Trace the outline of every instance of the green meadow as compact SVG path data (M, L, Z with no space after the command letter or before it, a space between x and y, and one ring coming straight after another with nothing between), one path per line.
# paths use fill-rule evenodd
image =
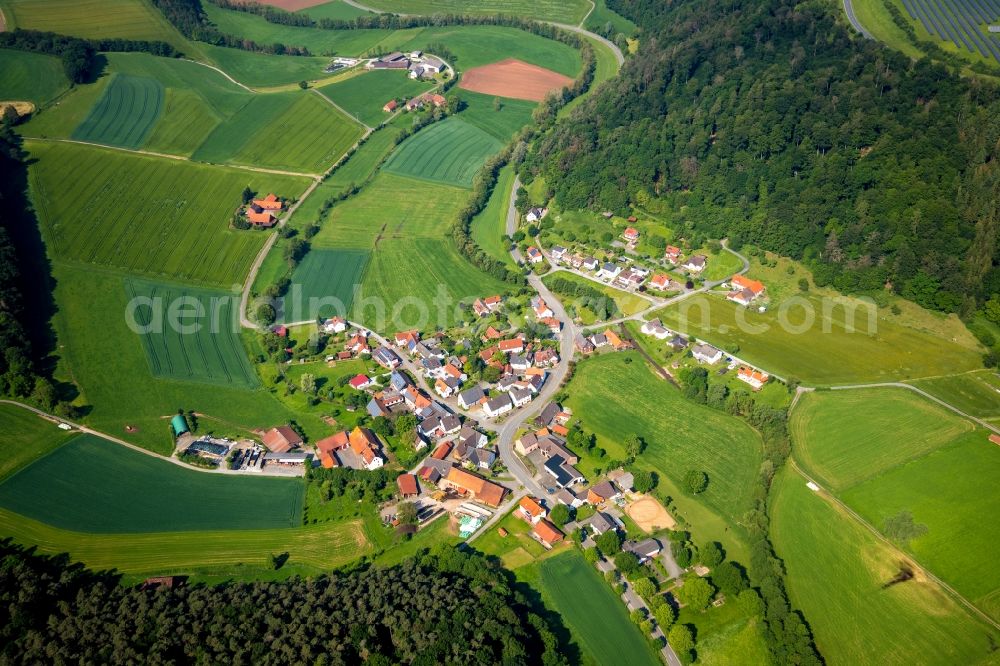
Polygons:
M40 106L51 100L69 87L69 82L64 73L60 60L53 56L14 50L0 49L0 101L30 101Z
M3 432L14 434L0 440L0 481L60 446L70 439L74 435L59 429L55 423L45 419L26 409L12 405L0 403L0 428Z
M518 131L532 121L532 114L538 103L530 101L496 97L466 90L459 90L453 93L462 99L466 106L457 116L464 122L474 126L492 135L503 143L507 143Z
M590 9L590 5L583 0L541 0L534 2L527 0L373 0L366 5L384 11L416 14L452 14L456 13L475 14L492 14L501 13L573 24L579 23Z
M981 371L914 381L909 383L973 416L985 419L1000 419L1000 377L994 370L983 370Z
M142 342L153 376L188 381L200 381L236 387L254 388L260 384L247 356L239 336L238 309L239 299L232 293L195 288L188 286L126 278L125 291L130 303L144 303L133 308L133 321L143 332L137 334ZM184 312L201 311L202 317L171 316L172 308L184 302Z
M229 221L241 201L239 196L245 186L295 198L306 188L306 179L229 169L72 144L30 141L25 144L35 161L30 170L32 194L48 247L56 258L127 270L152 276L225 286L242 281L266 237L261 232L229 230Z
M105 89L101 97L84 120L75 130L72 137L77 140L136 149L142 145L163 110L164 87L155 79L125 75L116 75Z
M370 256L367 251L316 249L309 252L292 273L290 290L286 298L286 305L283 315L283 321L312 321L319 317L328 317L338 314L342 316L349 312L353 301L355 285L360 283ZM315 309L310 303L325 303L334 298L337 304L329 303Z
M793 604L804 612L823 658L831 664L995 663L994 649L1000 636L945 593L937 584L922 576L888 587L884 586L900 572L901 554L882 542L826 498L807 489L803 478L786 469L776 478L771 510L771 538L787 573L787 583Z
M748 361L780 376L798 378L807 383L820 385L901 380L961 372L981 368L981 355L978 350L943 339L935 332L905 325L883 315L876 307L845 297L822 299L815 295L803 294L803 300L784 307L773 307L764 313L726 301L720 294L694 296L678 304L654 313L669 327L707 340L727 350L735 350Z
M501 142L486 132L465 122L458 117L452 117L434 124L409 138L391 155L383 168L387 172L434 182L466 187L471 187L474 176L487 157L499 151L502 146Z
M616 32L620 32L628 36L635 32L637 27L632 21L615 12L607 7L605 0L594 0L594 9L587 17L585 25L590 31L604 30L606 26L610 24Z
M308 56L279 56L203 44L201 48L207 58L241 84L253 88L267 88L275 86L289 86L293 89L297 89L297 83L302 80L313 81L328 76L323 71L330 61L328 57Z
M474 217L471 223L471 234L473 239L486 254L505 263L512 268L516 265L511 256L509 250L510 243L506 238L506 221L512 186L515 174L512 167L508 165L501 170L494 189L486 206L481 212Z
M307 14L314 19L318 20L325 18L336 20L349 20L362 15L366 15L371 13L348 4L342 0L334 0L298 11L298 13Z
M357 76L347 78L342 81L321 87L318 90L360 121L368 126L376 126L391 115L382 109L388 101L396 99L409 99L429 90L433 87L431 83L410 79L405 71L373 70Z
M300 525L304 486L301 480L218 475L185 468L91 435L82 435L0 483L0 507L61 529L95 533L141 533L179 531L262 529Z

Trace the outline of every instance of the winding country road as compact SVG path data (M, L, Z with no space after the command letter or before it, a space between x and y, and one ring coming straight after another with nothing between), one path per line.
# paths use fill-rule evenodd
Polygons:
M874 36L861 24L855 13L852 0L843 0L843 5L845 13L849 21L856 31L860 33L864 38L874 40Z

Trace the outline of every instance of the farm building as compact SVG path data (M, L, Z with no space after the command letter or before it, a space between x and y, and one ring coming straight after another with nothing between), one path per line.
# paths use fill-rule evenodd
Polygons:
M270 451L280 453L287 452L302 445L304 441L301 436L297 433L288 425L273 428L267 431L262 438L265 445Z
M189 428L185 417L181 414L177 414L171 419L171 424L175 437L178 437L183 434L189 432Z
M397 477L397 483L400 493L403 498L414 497L419 495L419 488L417 478L412 474L405 473Z
M453 466L442 482L443 486L454 489L460 493L468 495L474 500L495 508L500 505L507 490L504 486L491 482L479 476Z

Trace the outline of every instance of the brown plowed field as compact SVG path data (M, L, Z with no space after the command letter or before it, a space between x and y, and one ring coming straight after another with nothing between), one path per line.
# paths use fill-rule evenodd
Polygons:
M571 85L573 80L568 77L538 66L514 59L507 59L499 62L470 69L463 73L459 87L471 91L490 95L535 101L542 101L549 92Z

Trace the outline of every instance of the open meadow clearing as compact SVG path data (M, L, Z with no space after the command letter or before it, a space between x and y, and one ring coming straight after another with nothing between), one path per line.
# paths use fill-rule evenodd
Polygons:
M669 327L707 340L727 350L738 349L740 356L766 370L785 377L796 377L807 383L825 385L842 383L888 381L956 373L981 368L981 353L975 349L939 337L932 332L903 325L881 315L876 308L845 297L835 300L804 294L799 304L760 313L725 300L721 295L695 295L679 304L653 313Z
M285 308L282 314L282 321L312 321L319 317L344 316L350 311L353 300L355 286L360 284L369 256L368 251L314 249L299 263L291 277L291 286L285 298ZM339 307L332 303L317 307L330 299L335 299Z
M473 218L470 225L471 235L476 244L489 256L503 262L513 269L516 265L509 251L510 242L506 238L506 221L511 190L515 173L509 164L500 171L495 187L485 208Z
M370 12L355 7L341 0L326 1L322 0L270 0L265 3L283 7L288 10L307 14L317 20L325 18L336 20L350 20L359 16L366 15Z
M437 184L380 171L370 183L357 194L336 205L312 242L314 247L343 249L348 248L370 249L374 247L377 239L388 238L412 239L419 238L442 238L447 234L454 218L467 196L467 192L451 185Z
M591 7L585 0L542 0L535 2L527 0L371 0L366 5L378 10L400 13L428 15L433 14L493 14L500 13L574 24L579 23Z
M385 171L409 177L466 187L471 187L474 176L487 157L499 151L502 146L500 141L483 130L464 122L457 116L436 123L407 139L390 157L384 167Z
M0 440L0 480L5 479L22 468L60 446L70 439L73 435L59 429L55 423L45 419L26 409L8 404L0 404L0 430L11 435Z
M176 413L178 409L195 410L200 414L201 431L233 436L248 436L249 428L267 428L296 419L309 436L316 438L329 434L329 428L314 414L294 414L269 390L178 380L153 376L141 338L126 324L127 299L123 275L108 271L99 271L90 266L56 262L55 267L56 299L60 306L54 321L59 340L59 364L56 375L59 379L76 381L82 392L77 404L88 406L87 413L79 420L93 427L162 454L172 452L173 441L164 419ZM123 382L140 386L142 390L122 390Z
M62 529L94 533L140 533L178 531L261 529L300 525L304 486L301 479L282 479L219 475L187 469L91 435L82 435L0 483L0 507Z
M328 57L271 55L205 44L200 45L207 58L237 81L252 88L265 88L276 86L290 85L297 89L297 83L302 80L311 81L328 76L323 71L330 61Z
M600 575L582 556L574 549L542 561L539 565L540 583L578 640L599 664L619 663L623 656L627 655L629 664L657 664L661 663L636 625L631 622L625 606Z
M653 373L637 352L602 354L578 363L574 376L566 390L570 397L566 402L581 419L584 428L597 434L611 459L624 459L623 439L632 433L646 440L647 448L638 456L637 465L651 469L681 485L687 470L705 471L709 478L708 488L697 498L732 520L738 520L749 507L754 479L761 455L759 435L741 421L722 412L686 400L678 390ZM581 471L588 474L586 460L581 460Z
M973 425L949 411L909 390L900 388L873 388L841 391L819 391L803 395L790 416L789 431L795 446L795 455L807 472L823 485L836 491L844 490L930 452L973 430Z
M0 101L26 100L41 105L51 100L69 87L69 82L65 75L59 58L47 55L7 49L0 49Z
M383 106L392 99L409 99L429 90L434 86L427 82L410 79L405 71L381 70L373 70L318 89L321 93L329 98L362 123L371 126L377 126L391 115L383 110Z
M153 376L189 381L201 381L236 387L254 388L259 385L257 377L247 357L239 336L238 317L239 298L232 293L195 288L187 286L129 278L125 282L125 290L130 303L143 301L144 305L134 308L134 322L146 332L135 334L141 339ZM170 308L181 302L186 303L185 308L188 312L196 309L205 313L206 317L186 319L178 316L179 328L169 323ZM195 328L189 333L178 329L184 326Z
M538 107L537 103L530 101L496 97L468 91L457 93L467 106L457 115L462 121L485 131L505 144L522 128L532 122L532 113Z
M39 552L52 555L67 552L74 561L80 561L95 570L112 569L141 579L143 576L202 573L228 578L261 576L274 571L269 556L286 552L290 555L285 568L305 575L314 574L347 564L372 551L358 520L299 527L238 530L226 529L207 531L118 534L94 534L59 529L0 508L0 526L17 542L38 547Z
M995 545L1000 542L1000 525L992 518L1000 514L1000 496L996 491L997 480L1000 476L1000 447L990 442L985 431L977 430L920 458L888 471L843 492L841 498L872 524L882 530L886 519L908 510L916 523L927 526L927 533L910 541L906 547L921 563L996 620L1000 621L1000 573L993 564Z
M26 145L35 161L30 170L32 193L48 246L56 258L121 268L150 275L225 286L242 281L266 237L261 232L229 230L229 220L241 201L240 194L245 186L295 198L306 188L306 179L215 167L72 144L28 141ZM85 172L88 178L76 177Z
M883 587L900 572L901 554L882 542L822 496L807 489L804 479L787 469L776 478L771 514L771 537L779 557L783 559L791 600L805 613L821 654L829 664L993 663L992 650L1000 636L922 575L889 587Z
M143 145L150 131L159 118L164 106L164 87L155 79L125 75L115 75L89 114L73 133L72 137L77 140L136 149Z
M973 416L985 419L1000 419L1000 378L994 370L982 370L982 371L915 381L909 383Z

